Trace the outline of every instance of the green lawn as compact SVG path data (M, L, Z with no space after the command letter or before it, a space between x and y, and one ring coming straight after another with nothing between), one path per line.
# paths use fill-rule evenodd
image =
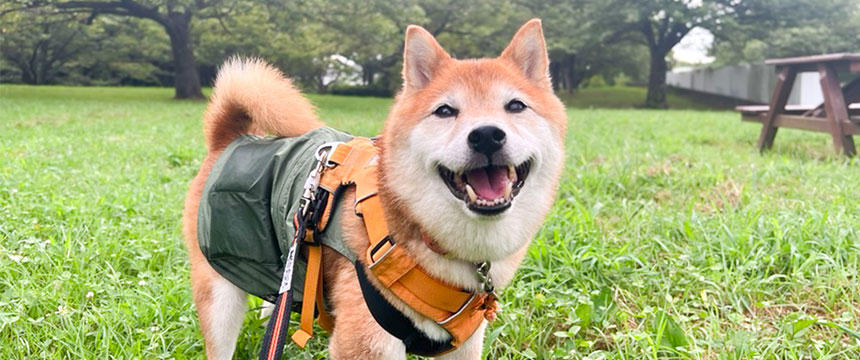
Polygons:
M605 108L612 109L639 108L644 102L647 91L645 87L622 86L598 87L580 89L572 94L559 94L563 101L569 106L575 108ZM670 88L667 97L670 108L675 109L681 109L704 110L716 108L726 108L725 104L717 103L710 97L702 95L697 96L686 94Z
M570 109L566 167L557 202L512 286L503 293L501 317L489 328L485 350L487 359L631 359L654 358L729 359L860 359L860 231L860 162L833 156L829 136L798 131L780 131L774 150L760 156L753 146L760 129L731 112ZM200 122L205 103L170 100L172 89L36 87L2 85L0 89L0 331L0 359L37 358L201 358L203 349L189 290L187 262L180 234L180 216L186 187L204 155ZM328 124L362 135L373 135L380 127L390 99L311 96ZM239 342L237 358L254 358L264 329L252 309ZM290 358L324 358L325 337L317 337L306 352L289 346Z

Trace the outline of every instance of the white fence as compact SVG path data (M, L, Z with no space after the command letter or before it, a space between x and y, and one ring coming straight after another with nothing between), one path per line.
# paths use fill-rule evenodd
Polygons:
M667 73L667 82L670 86L745 100L758 103L769 103L776 77L774 66L759 64L744 64L723 67L672 71ZM823 100L818 73L800 73L796 79L788 103L796 105L819 105Z

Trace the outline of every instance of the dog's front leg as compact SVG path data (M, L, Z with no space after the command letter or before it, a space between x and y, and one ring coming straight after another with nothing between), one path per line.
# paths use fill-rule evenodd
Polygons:
M475 360L481 358L484 338L484 332L487 323L484 321L471 337L464 342L459 348L449 353L436 357L437 360Z
M371 360L406 359L404 343L387 332L374 320L365 302L354 270L344 259L340 261L331 293L331 297L334 307L334 326L329 344L329 354L331 359L336 360L356 359Z

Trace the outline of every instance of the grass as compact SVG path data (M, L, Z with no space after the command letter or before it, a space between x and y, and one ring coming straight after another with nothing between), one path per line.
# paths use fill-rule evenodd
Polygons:
M731 112L678 110L664 111L571 108L565 171L558 200L511 287L502 294L503 310L487 332L486 359L839 359L860 358L860 278L860 162L833 156L829 136L799 131L781 131L773 150L761 156L754 148L759 129ZM199 123L205 103L170 100L171 89L34 87L2 85L0 89L0 335L0 358L201 358L203 349L190 296L187 264L179 228L184 192L204 153ZM330 125L362 135L372 135L379 129L391 100L311 96ZM254 310L249 310L236 358L254 358L264 329ZM288 346L289 358L325 358L325 336L318 336L305 351Z
M559 94L568 107L584 109L602 108L607 109L629 109L642 107L648 89L643 87L625 86L615 86L611 87L601 87L585 88L570 94ZM667 98L669 105L672 109L681 109L704 110L719 108L726 109L726 104L715 102L712 98L702 95L691 95L694 93L685 93L669 88Z

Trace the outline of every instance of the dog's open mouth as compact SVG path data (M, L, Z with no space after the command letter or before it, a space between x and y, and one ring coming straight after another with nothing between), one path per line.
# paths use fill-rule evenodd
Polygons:
M521 189L529 173L531 165L531 159L516 166L512 165L502 166L492 165L455 172L443 166L438 167L439 174L453 195L466 203L469 209L480 214L487 215L499 214L509 208L513 200Z

